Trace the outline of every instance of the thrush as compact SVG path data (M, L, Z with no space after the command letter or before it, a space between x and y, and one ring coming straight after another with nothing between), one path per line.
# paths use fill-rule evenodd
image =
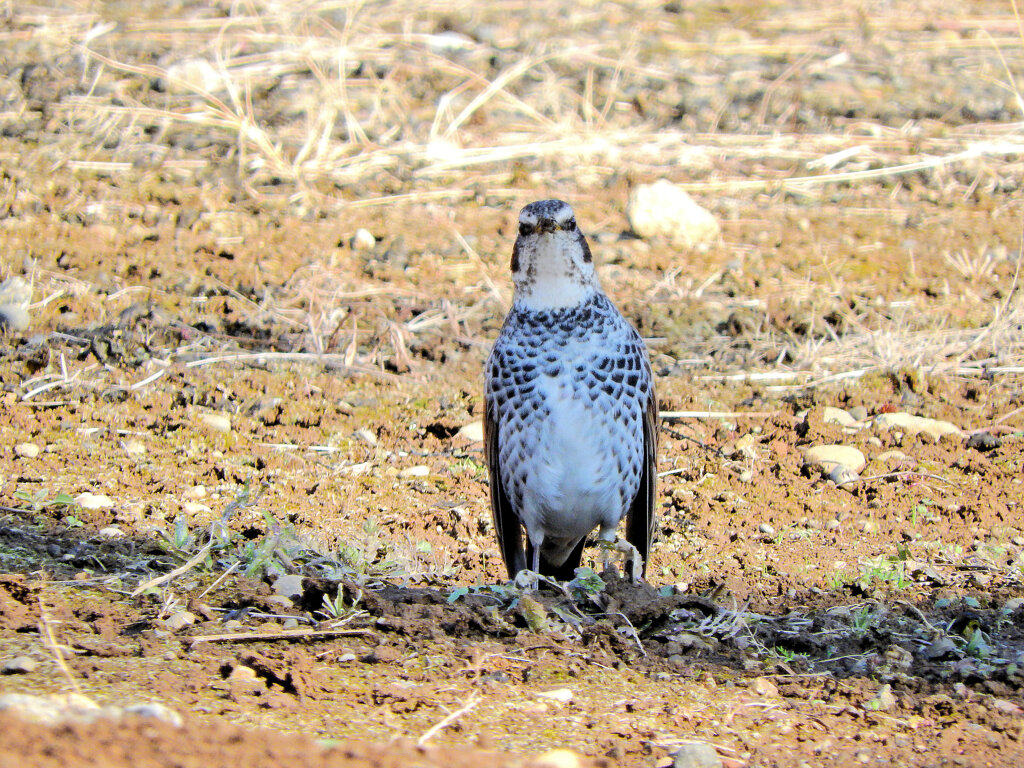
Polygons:
M652 374L644 341L601 290L586 238L578 227L571 206L559 200L542 200L523 207L511 260L514 300L486 364L484 430L493 519L499 545L510 579L524 569L564 581L572 578L580 564L586 537L597 528L599 540L612 545L621 519L626 518L625 536L640 559L639 573L645 568L655 530L657 407Z

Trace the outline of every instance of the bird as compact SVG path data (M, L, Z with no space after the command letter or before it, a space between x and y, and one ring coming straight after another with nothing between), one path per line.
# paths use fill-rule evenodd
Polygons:
M633 573L643 576L656 528L657 401L651 366L644 341L601 289L586 236L579 229L572 206L561 200L539 200L521 208L511 262L514 299L485 365L484 451L488 470L492 516L499 546L510 580L525 569L537 575L568 582L580 565L585 541L595 528L606 552L605 568L609 567L609 551L614 548L632 553ZM623 517L627 544L613 543Z

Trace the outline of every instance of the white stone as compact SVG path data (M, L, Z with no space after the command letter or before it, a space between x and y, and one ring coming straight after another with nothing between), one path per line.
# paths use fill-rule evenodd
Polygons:
M188 59L168 67L164 79L165 86L170 93L189 93L206 92L212 94L226 89L227 82L223 73L217 69L208 61L204 59Z
M825 406L823 416L823 422L827 424L836 424L845 427L855 427L858 421L848 412L842 409L830 406Z
M197 500L205 498L208 494L207 490L204 485L196 485L185 490L184 494L186 498Z
M457 436L475 442L479 442L483 440L483 421L474 421L465 425L457 432Z
M208 506L199 502L187 501L182 503L182 508L187 514L192 516L211 513L212 509Z
M228 433L232 430L231 420L229 416L223 414L213 413L202 413L200 419L204 425L213 431L223 433Z
M893 461L906 461L909 457L901 451L897 450L888 450L876 456L874 460L885 463Z
M573 690L566 688L559 688L546 691L537 692L536 696L564 703L569 703L573 698Z
M40 452L40 446L30 442L25 442L15 446L14 451L17 456L24 458L34 458L38 456Z
M828 473L837 465L841 465L858 473L867 463L864 454L858 449L852 446L836 445L819 445L809 448L804 455L804 460L807 465L820 468L823 472Z
M138 440L128 440L123 443L123 447L127 455L132 456L140 456L145 454L147 450L144 444Z
M571 750L564 748L556 748L543 753L535 758L530 764L539 768L580 768L583 764L579 755Z
M141 717L153 719L168 723L177 727L182 727L183 720L180 714L166 706L157 702L145 702L147 703L134 704L126 706L123 710L125 714L129 714Z
M403 477L427 477L430 473L429 467L425 465L418 465L406 468L400 471L399 475Z
M123 537L125 534L121 528L115 525L103 527L98 533L101 538L112 539Z
M6 327L16 331L23 331L29 326L30 318L28 307L31 302L32 292L32 286L22 278L15 276L9 278L0 284L0 329Z
M376 244L376 237L365 228L359 228L352 238L351 243L352 250L363 251L372 250Z
M113 507L113 501L108 496L101 494L94 494L90 492L84 492L75 497L75 502L84 509L91 510Z
M30 656L20 655L5 661L0 668L0 672L4 674L25 674L33 672L38 666L39 662Z
M674 246L687 249L698 249L705 250L712 245L719 236L720 226L712 214L693 200L685 190L664 178L652 184L640 185L633 190L628 203L627 214L634 233L645 239L662 236L670 240Z
M99 705L83 695L75 693L37 696L29 694L7 693L0 696L0 711L7 711L24 720L38 723L53 724L69 721L88 721L100 715L102 711Z
M170 615L165 621L165 626L172 631L176 631L195 623L197 617L192 613L185 610L181 610Z
M948 421L938 420L917 416L904 412L882 413L874 418L874 424L878 427L889 430L899 430L909 434L926 433L936 441L945 435L952 435L963 436L964 432L960 428Z

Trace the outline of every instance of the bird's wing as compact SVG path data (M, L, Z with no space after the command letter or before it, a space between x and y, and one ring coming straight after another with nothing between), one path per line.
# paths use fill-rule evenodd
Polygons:
M658 411L657 398L652 384L650 395L643 416L643 451L641 480L639 489L629 509L626 530L626 539L636 547L643 560L643 568L645 573L650 549L657 529L657 517L655 504L656 492L658 425Z
M510 579L514 579L518 572L526 567L526 558L523 546L520 520L513 509L502 483L499 462L499 433L494 402L485 397L484 446L489 478L492 518L500 550Z

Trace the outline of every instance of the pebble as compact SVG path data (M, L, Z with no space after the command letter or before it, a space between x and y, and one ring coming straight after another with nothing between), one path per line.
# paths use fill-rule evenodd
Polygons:
M27 721L45 724L54 724L71 721L78 722L88 722L101 715L100 706L83 695L75 693L43 696L15 693L0 695L0 711L7 711Z
M113 501L108 496L101 494L94 494L90 492L84 492L75 497L75 502L84 509L91 510L113 507Z
M38 456L40 452L40 447L34 443L28 442L18 444L13 448L16 455L22 458L34 458Z
M172 631L177 631L195 623L197 617L192 613L186 610L182 610L172 614L166 619L164 623L167 628Z
M418 465L406 468L400 471L399 475L403 477L427 477L430 473L429 467L425 465Z
M937 441L944 435L956 435L960 436L964 434L959 428L950 422L916 416L906 412L882 413L874 418L874 425L879 428L890 430L900 430L908 434L916 434L923 433L928 435Z
M463 426L456 434L455 436L475 442L479 442L483 440L483 425L482 421L474 421Z
M0 284L0 329L9 328L15 331L22 331L28 328L30 324L30 316L28 309L32 296L32 286L22 278L15 276L9 278Z
M556 748L543 753L535 758L531 764L537 768L580 768L583 764L579 755L571 750L563 748Z
M195 500L201 499L206 497L208 492L204 485L197 485L186 489L184 494L187 498Z
M230 433L232 428L231 420L229 416L223 414L213 413L201 413L199 419L206 427L215 432L224 433Z
M855 406L849 409L850 415L857 421L865 421L868 417L867 409L861 405L859 406Z
M759 532L766 535L770 536L774 535L776 531L774 527L767 523L761 523L759 526Z
M138 456L145 455L147 451L146 447L140 440L128 440L123 443L123 447L127 455L132 456Z
M25 674L33 672L38 666L39 662L31 657L24 655L19 655L5 661L0 669L0 674L8 675L13 674Z
M303 576L298 574L289 574L278 577L274 582L273 587L276 594L289 598L301 597L303 593Z
M987 432L980 432L971 435L966 442L966 447L985 452L998 448L1002 445L1002 441L998 437Z
M114 525L110 525L99 530L98 534L101 538L110 539L114 539L122 537L125 535L124 531L118 526Z
M856 447L841 445L819 445L809 448L804 455L804 461L806 465L819 468L827 474L838 464L857 472L867 464L864 454Z
M689 743L681 746L674 756L672 768L719 768L723 765L722 761L714 747L706 743Z
M373 234L364 228L359 228L353 236L350 243L353 250L360 251L365 251L372 250L375 246L377 241Z
M225 89L227 84L224 76L208 60L195 58L185 60L171 65L167 68L165 76L161 80L163 86L168 92L182 94L190 94L195 95L196 91L203 91L213 94Z
M559 688L546 691L537 692L536 696L560 702L561 703L567 703L571 701L574 695L572 690L567 688Z
M151 702L129 705L123 708L123 713L162 721L178 727L182 726L183 720L180 714L161 703ZM103 708L106 710L112 708Z
M844 485L855 482L860 477L858 473L845 465L838 464L826 473L826 477L837 485Z
M857 420L848 412L842 409L829 406L825 406L823 416L823 422L827 424L836 424L845 427L853 427L857 425Z
M664 178L654 183L639 185L631 192L627 208L627 214L633 232L643 239L662 236L668 238L674 246L686 249L706 250L717 240L721 226L712 214L693 200L685 190Z
M896 699L889 684L883 684L875 696L867 702L867 708L872 710L881 711L887 711L893 708L896 704Z
M228 677L229 680L251 681L257 679L257 673L253 668L243 665L238 665L232 669Z
M355 436L371 446L375 446L378 444L378 440L375 434L366 428L361 428L355 432Z
M212 513L212 509L207 505L193 501L186 501L182 503L182 508L185 513L191 516L194 516Z
M898 450L891 450L880 454L874 458L878 461L888 463L888 462L905 461L909 459L908 455Z

